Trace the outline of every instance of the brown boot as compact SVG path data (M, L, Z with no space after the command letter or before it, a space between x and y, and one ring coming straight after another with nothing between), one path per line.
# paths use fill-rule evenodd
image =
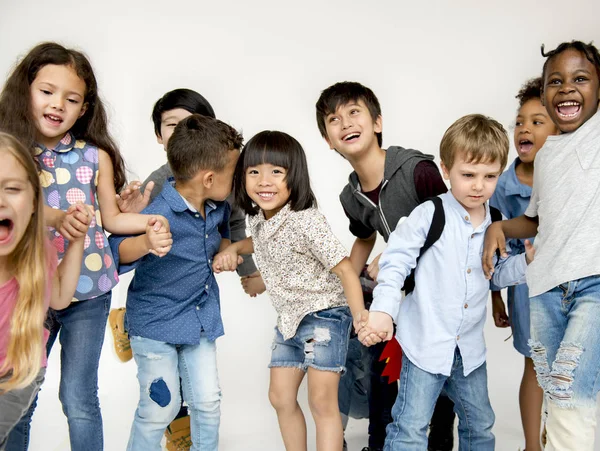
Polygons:
M170 423L165 432L166 442L166 447L168 451L187 451L192 447L190 424L190 416L184 416L186 417L177 418Z
M109 315L108 319L113 336L115 351L118 357L122 362L126 362L132 359L132 352L129 337L124 325L125 313L125 308L119 308L117 309L111 309Z

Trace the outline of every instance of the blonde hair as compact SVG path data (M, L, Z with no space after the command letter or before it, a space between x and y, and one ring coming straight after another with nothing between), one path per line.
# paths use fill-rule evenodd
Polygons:
M25 170L34 195L34 211L24 234L14 250L8 257L8 267L15 277L19 287L17 299L11 320L9 342L5 362L0 368L0 374L9 377L0 384L0 391L7 391L25 387L33 382L40 369L44 350L43 341L43 331L46 312L44 299L46 295L46 268L45 233L42 192L37 167L29 151L13 136L0 132L0 152L6 152L13 156Z
M492 163L499 162L503 171L506 166L508 157L509 143L507 132L501 124L492 118L479 114L471 114L460 118L447 129L440 143L440 157L442 162L448 170L452 168L457 154L460 153L468 163Z

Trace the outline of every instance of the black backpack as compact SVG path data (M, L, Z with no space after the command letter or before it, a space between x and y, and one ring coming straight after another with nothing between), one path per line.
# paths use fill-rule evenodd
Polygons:
M423 202L431 201L434 205L434 212L431 225L427 234L425 242L420 250L419 255L416 261L417 266L420 259L425 252L440 238L445 226L445 215L442 200L440 197L431 197ZM416 265L414 269L412 269L410 275L405 280L403 288L406 296L413 291L415 287L414 272L415 274ZM492 222L494 222L502 220L502 213L497 209L490 206L489 209Z

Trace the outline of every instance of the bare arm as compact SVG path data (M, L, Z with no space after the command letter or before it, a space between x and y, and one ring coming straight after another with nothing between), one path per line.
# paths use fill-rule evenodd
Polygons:
M350 257L350 261L353 268L357 275L360 275L371 253L376 241L377 236L375 232L373 235L366 239L356 238L351 250Z
M336 265L331 271L338 276L342 284L343 289L354 320L354 326L357 331L365 325L368 315L367 311L365 310L362 290L358 276L355 271L351 262L348 258L344 258L341 262Z
M97 192L103 228L111 233L123 235L144 233L149 216L135 213L120 213L114 186L114 172L112 162L109 155L104 151L99 149L99 170ZM165 218L160 217L160 221L168 228L168 223Z
M119 262L125 264L134 262L150 253L159 257L162 257L170 251L172 244L172 235L163 225L154 218L150 218L147 223L146 232L145 234L125 239L119 244Z

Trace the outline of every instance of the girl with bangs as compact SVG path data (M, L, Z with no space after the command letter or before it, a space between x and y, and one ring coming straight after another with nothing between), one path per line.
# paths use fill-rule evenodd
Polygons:
M318 450L341 450L343 443L343 432L337 397L340 375L344 371L351 324L357 329L366 325L368 312L364 308L360 281L352 267L346 250L332 232L325 218L319 211L311 188L305 153L298 141L283 132L263 131L255 136L246 144L239 160L234 179L235 200L249 216L251 237L233 244L215 256L213 268L216 272L236 269L240 255L253 253L278 316L271 355L269 399L276 411L283 440L286 450L307 450L305 418L297 401L298 390L304 376L308 374L308 393L310 409L316 425Z

